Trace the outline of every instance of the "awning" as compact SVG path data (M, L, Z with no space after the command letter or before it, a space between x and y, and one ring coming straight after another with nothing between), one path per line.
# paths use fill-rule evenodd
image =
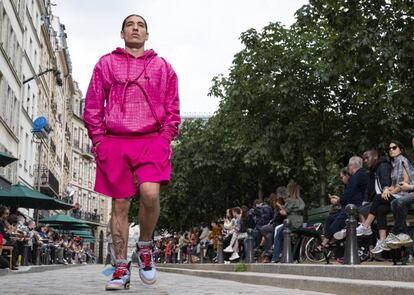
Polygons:
M12 156L13 155L4 152L0 152L0 167L4 167L13 162L17 160L19 159Z
M24 185L18 184L11 187L10 191L4 190L0 190L0 204L7 205L17 207L29 208L49 210L70 210L73 206L71 205L31 189Z
M47 225L53 228L65 231L76 230L87 230L92 228L89 225L85 224L78 224L80 223L72 224L59 224L51 222L48 222Z
M64 233L73 236L78 236L85 242L92 242L92 243L96 242L96 240L94 236L93 237L90 231L81 231L73 230L71 231L62 232Z
M11 189L11 185L12 185L10 181L1 175L0 176L0 190L10 191Z
M87 224L82 220L71 217L67 215L61 214L56 214L58 215L49 216L38 221L45 224L51 223L49 224Z

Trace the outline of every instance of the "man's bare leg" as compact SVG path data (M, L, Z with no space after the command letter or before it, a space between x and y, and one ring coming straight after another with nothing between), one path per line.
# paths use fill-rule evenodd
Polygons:
M160 203L159 199L160 191L160 183L155 183L147 182L140 185L140 200L139 213L140 235L139 241L152 241L152 235L158 219L160 210Z
M152 254L152 235L158 219L160 210L159 194L160 192L160 183L155 183L147 182L140 185L140 204L139 213L140 235L138 243L139 275L142 281L146 284L154 284L156 281L156 269Z
M129 230L128 215L129 210L130 206L130 199L112 199L112 206L111 227L111 231L114 249L115 251L116 259L125 260L127 259L127 250Z
M114 272L111 280L106 283L106 290L114 290L129 289L131 268L130 267L131 263L128 263L127 258L127 248L129 231L128 214L130 206L130 199L112 199L111 227L111 232L116 261L115 260L116 271Z

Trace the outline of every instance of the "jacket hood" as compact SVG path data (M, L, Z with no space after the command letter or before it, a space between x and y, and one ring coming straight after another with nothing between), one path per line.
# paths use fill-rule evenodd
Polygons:
M112 51L112 54L120 54L131 57L131 58L135 58L134 56L129 53L123 48L117 47L116 49ZM144 55L137 58L141 58L143 57L144 59L148 59L157 55L157 54L153 49L149 49L144 51Z
M369 170L374 171L382 164L385 163L391 164L390 163L388 159L384 157L380 157L377 161L375 165Z

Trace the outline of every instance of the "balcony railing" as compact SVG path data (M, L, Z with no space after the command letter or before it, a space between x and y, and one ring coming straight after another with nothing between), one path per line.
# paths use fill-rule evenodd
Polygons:
M80 150L80 145L79 140L74 140L73 147L76 149Z
M58 197L59 195L59 182L58 180L52 172L52 171L48 169L46 165L41 165L40 170L40 172L38 168L39 165L37 165L36 173L41 173L37 175L40 177L36 177L36 186L39 185L40 187L40 191L48 195Z
M94 212L85 212L77 210L72 210L70 213L71 217L87 221L95 222L96 223L100 223L101 219L101 215L98 214Z
M82 153L83 157L87 159L93 159L94 157L93 158L93 153L91 151L91 145L89 144L84 144L83 146Z

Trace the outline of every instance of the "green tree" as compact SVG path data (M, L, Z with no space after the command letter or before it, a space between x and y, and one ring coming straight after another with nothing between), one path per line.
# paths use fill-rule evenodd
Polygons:
M367 147L383 149L386 141L394 137L406 143L414 134L414 77L413 73L414 51L414 4L408 0L384 1L312 0L296 12L296 21L289 29L278 23L271 23L258 32L252 29L242 33L240 39L244 48L236 54L228 76L219 75L213 79L211 94L221 99L219 110L207 121L187 121L182 124L181 133L174 146L172 185L162 192L162 209L159 227L174 229L187 228L202 221L209 221L224 214L225 209L236 205L249 204L257 197L267 196L276 186L285 185L293 177L301 186L305 201L308 205L312 202L324 203L328 192L335 192L338 171L352 154L361 154Z

